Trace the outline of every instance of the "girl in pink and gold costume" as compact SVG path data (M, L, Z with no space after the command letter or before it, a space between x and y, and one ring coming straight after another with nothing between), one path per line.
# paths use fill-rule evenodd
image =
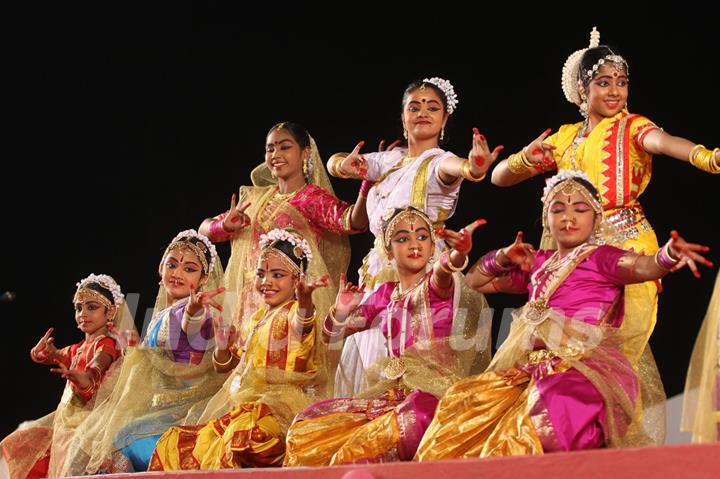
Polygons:
M674 232L670 241L654 255L646 256L595 242L604 226L600 197L586 176L574 171L563 171L548 181L544 195L543 224L557 244L557 249L535 251L531 245L522 242L521 232L511 246L484 255L465 277L475 289L529 293L529 302L515 313L510 335L500 347L486 372L463 380L452 386L441 400L437 412L418 449L415 459L422 460L526 454L654 443L661 439L665 419L652 415L647 407L658 403L657 396L662 397L662 386L652 366L625 352L626 342L634 339L622 325L625 320L624 285L659 279L687 264L697 275L696 263L711 265L699 252L707 251L707 247L686 242Z
M462 279L458 273L466 266L473 230L485 222L480 219L457 233L449 230L437 231L453 248L439 253L434 246L436 238L429 217L412 207L396 211L385 223L383 241L386 253L393 261L399 281L384 282L363 301L364 289L341 280L341 290L323 326L325 340L335 341L376 326L385 340L386 354L364 371L369 388L354 398L336 398L316 403L297 416L287 435L286 466L313 466L406 460L411 459L426 427L433 416L438 399L453 382L466 375L485 340L474 337L473 321L467 320L459 307Z

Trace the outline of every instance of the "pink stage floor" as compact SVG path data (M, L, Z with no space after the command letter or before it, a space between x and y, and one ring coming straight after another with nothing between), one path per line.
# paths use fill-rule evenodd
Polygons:
M656 479L671 478L720 479L720 443L708 445L686 445L631 449L612 449L583 452L549 454L544 456L457 460L426 463L398 463L379 465L314 468L262 469L184 472L180 473L151 473L105 476L119 478L161 477L165 479L225 479L238 478L267 479L271 478L288 479L306 478L329 479L419 479L423 478L452 479L480 478L485 479L559 479L567 478L598 479Z

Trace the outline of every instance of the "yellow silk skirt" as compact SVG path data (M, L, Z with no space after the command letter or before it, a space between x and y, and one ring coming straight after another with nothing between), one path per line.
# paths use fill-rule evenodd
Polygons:
M222 417L205 425L174 427L165 432L158 442L148 470L189 470L281 466L285 453L285 437L278 422L267 405L257 402L250 402L241 405Z

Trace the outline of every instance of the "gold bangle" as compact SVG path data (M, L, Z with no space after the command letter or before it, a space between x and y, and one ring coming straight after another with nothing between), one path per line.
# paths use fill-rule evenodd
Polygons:
M212 359L214 363L218 366L226 366L230 364L232 362L233 358L233 354L231 352L229 358L226 362L222 363L217 360L215 355L215 351L213 351L212 355Z
M232 355L231 356L237 358L235 359L240 359L240 354L238 354L238 350L237 346L233 345L228 348L228 352Z
M338 155L334 157L331 161L330 165L328 165L328 169L331 174L332 175L339 178L346 179L351 178L351 175L344 174L340 168L340 164L344 161L346 157Z
M313 314L307 318L303 318L298 315L296 310L295 314L301 325L304 327L310 326L315 324L316 314L317 311L314 307Z
M720 173L720 165L715 162L715 153L719 149L709 150L702 145L698 144L693 147L690 153L689 158L690 163L697 168L703 171L714 174Z
M520 152L513 154L508 158L507 163L508 168L513 174L520 175L526 174L528 172L532 169L532 166L528 164L529 162L524 154L524 149Z
M720 148L714 148L711 153L709 163L710 168L712 169L711 173L720 173L720 162L717 162L715 159L716 152L720 151Z
M468 266L469 260L469 256L465 255L465 259L463 264L459 267L454 266L450 258L450 253L447 253L448 255L447 267L453 272L459 272L463 270Z
M477 177L473 176L470 167L470 160L464 160L461 165L460 170L460 175L464 178L470 181L474 182L478 182L482 181L485 177L486 173L481 174L481 176Z
M336 337L342 335L343 332L341 328L336 331L331 331L327 329L327 325L324 323L322 328L324 333L328 335L330 337Z
M700 144L696 144L691 150L688 157L688 161L692 164L694 165L695 158L699 150L705 148L704 145Z
M328 312L328 316L329 316L333 324L339 327L345 327L349 321L350 317L350 315L347 316L344 321L338 321L335 317L334 313L336 312L335 307L334 305L329 308Z

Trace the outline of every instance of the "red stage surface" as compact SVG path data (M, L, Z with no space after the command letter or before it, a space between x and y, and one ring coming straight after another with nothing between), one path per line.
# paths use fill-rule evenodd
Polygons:
M240 478L267 479L271 478L286 479L308 478L327 479L418 479L422 478L453 479L481 478L486 479L559 479L567 478L598 479L657 479L685 477L699 479L720 478L720 444L705 445L686 445L633 449L613 449L567 453L558 453L532 457L514 457L431 462L427 463L398 463L364 466L346 466L319 468L259 469L185 472L179 473L143 473L127 475L102 476L106 478L126 478L153 477L165 479L223 479Z

